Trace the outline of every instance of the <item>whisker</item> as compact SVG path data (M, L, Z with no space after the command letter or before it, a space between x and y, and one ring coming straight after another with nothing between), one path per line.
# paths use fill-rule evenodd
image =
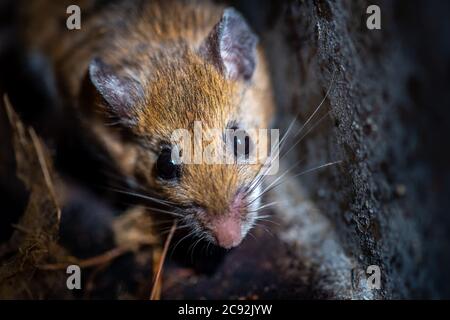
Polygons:
M261 216L257 216L256 220L263 220L261 219L272 217L272 215L263 215Z
M298 136L302 131L309 123L315 115L320 109L328 97L329 93L330 93L335 80L334 74L335 76L335 71L334 69L332 76L330 84L328 89L325 95L318 106L317 107L311 115L302 126L298 131L295 136Z
M324 115L312 126L289 148L280 158L280 160L286 157L289 152L295 148L305 137L321 123L330 113L330 111L329 111Z
M311 172L330 166L334 165L339 164L343 161L342 160L338 160L340 161L331 162L321 165L317 167L306 170L298 174L293 175L291 178L296 178ZM286 179L277 184L267 188L256 198L252 201L255 201L263 196L272 190L286 182Z
M256 219L256 221L259 221L271 223L277 226L281 226L281 224L271 220L267 219Z
M253 238L255 241L256 239L256 238L251 232L250 230L247 234Z
M275 157L271 158L267 166L264 171L264 175L261 171L264 167L264 166L259 170L255 177L250 184L249 192L252 192L257 185L259 185L260 180L263 180L264 176L270 169L275 159L279 158L282 150L292 129L295 122L300 114L300 110L293 118L287 130L279 142L275 146L272 151L279 149ZM335 71L334 69L332 76L330 84L325 95L319 104L305 122L300 129L296 132L295 137L299 135L310 122L314 117L320 109L328 97L330 93L334 83L335 79ZM325 115L319 119L313 127L308 130L288 151L282 155L282 159L311 131L328 115L330 111L328 111ZM255 182L255 186L252 186Z
M179 240L177 242L173 248L172 247L171 254L171 258L173 254L178 245L183 241L191 236L193 236L196 232L197 231L193 230Z
M261 183L264 178L266 172L267 174L268 170L270 170L272 164L275 158L271 158L268 165L266 167L265 165L260 168L250 183L248 188L247 193L250 193ZM280 141L271 149L271 154L275 153L275 152L284 142L288 136L293 126L296 121L296 117L294 117L294 118L291 122L287 130L284 134ZM276 152L277 156L280 153ZM262 170L265 169L264 171Z
M210 248L212 244L213 243L209 240L211 239L206 238L206 242L205 240L206 246L205 244L206 249L206 253L209 257L211 251Z
M115 192L124 194L147 200L157 202L155 203L163 204L165 205L175 207L172 205L176 205L176 203L169 201L156 198L152 197L148 195L144 195L142 194L129 191L111 188L110 189L111 191L115 191Z
M152 207L144 206L143 206L145 209L156 212L162 213L166 213L176 217L180 217L182 218L185 217L181 214L171 211L161 209Z
M260 223L255 223L254 225L257 227L261 228L265 231L270 235L273 237L275 237L275 235L266 227Z
M275 205L279 203L277 202L272 202L267 204L266 204L259 207L251 211L247 211L250 213L259 212L261 210Z
M161 230L160 234L163 235L164 235L171 231L171 228L167 228L163 230ZM176 231L190 227L189 225L185 225L181 226L178 227L178 225L175 230Z
M305 159L302 159L298 161L284 172L281 176L278 177L264 189L261 193L261 194L265 194L265 191L271 187L273 185L282 179L291 171ZM247 204L247 206L249 206L261 197L259 196L257 197Z
M292 178L298 177L303 175L320 169L325 168L330 166L339 164L343 162L342 160L337 160L339 161L329 162L327 163L316 167L314 168L308 169L300 173L293 176Z
M194 255L194 251L196 247L198 244L199 243L203 240L205 236L203 234L194 244L192 248L191 255L191 263L195 262L194 261L193 257ZM189 250L188 251L189 253Z

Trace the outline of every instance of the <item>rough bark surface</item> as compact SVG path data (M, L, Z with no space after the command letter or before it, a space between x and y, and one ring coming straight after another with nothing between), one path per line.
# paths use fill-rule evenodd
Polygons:
M305 194L306 201L300 201L296 210L290 205L278 212L282 219L289 221L289 229L282 231L282 237L305 247L298 254L315 264L319 275L318 289L326 289L334 297L394 298L449 297L449 214L449 156L445 146L449 121L450 24L444 12L449 12L450 4L439 1L374 1L380 6L382 15L382 30L366 29L366 9L373 1L291 1L281 10L280 17L264 38L271 62L280 111L279 124L283 129L297 113L300 128L330 89L322 109L305 128L306 136L292 137L290 144L302 138L297 148L286 157L288 163L304 157L301 167L309 168L334 160L342 160L343 164L298 177L299 191L290 194ZM382 270L382 290L368 290L351 280L349 265L356 270L377 264ZM297 199L288 194L288 186L276 192L278 198ZM311 235L319 236L320 240L315 244ZM321 115L329 111L329 115L321 120ZM319 121L318 126L307 131ZM298 228L293 221L299 221Z

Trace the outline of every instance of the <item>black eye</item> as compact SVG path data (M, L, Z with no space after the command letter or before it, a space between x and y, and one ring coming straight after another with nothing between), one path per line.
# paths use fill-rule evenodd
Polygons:
M250 147L251 141L250 143L250 138L247 133L243 130L236 130L235 133L233 146L234 148L234 153L235 157L238 157L245 156L247 159L250 153Z
M156 167L157 173L159 177L165 180L171 180L177 178L179 178L180 174L180 167L172 158L172 150L167 148L162 150L157 160Z

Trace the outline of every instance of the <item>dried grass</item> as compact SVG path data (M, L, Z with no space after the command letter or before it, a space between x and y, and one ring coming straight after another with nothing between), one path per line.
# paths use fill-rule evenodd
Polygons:
M9 241L0 245L0 299L42 299L52 297L64 299L73 299L72 291L66 289L66 276L65 270L69 264L76 264L83 268L95 268L87 282L87 290L89 294L96 286L95 279L101 273L117 258L131 252L137 256L147 255L146 261L153 261L151 277L153 281L151 288L151 299L159 299L161 294L163 265L167 251L175 229L175 223L165 242L164 248L161 248L160 240L153 228L153 222L145 208L137 206L128 210L115 219L112 224L116 247L97 256L86 259L79 259L71 255L58 241L61 214L67 190L55 171L49 151L33 129L24 125L13 109L8 98L4 95L0 108L5 108L10 127L13 149L17 168L16 175L24 184L29 192L28 203ZM143 284L148 288L149 282L142 279ZM130 298L139 298L131 294Z

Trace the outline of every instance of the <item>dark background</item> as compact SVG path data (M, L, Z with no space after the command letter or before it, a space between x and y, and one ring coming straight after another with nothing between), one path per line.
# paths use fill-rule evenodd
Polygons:
M300 158L304 160L297 172L334 160L343 160L343 164L302 176L274 191L271 197L289 204L272 211L279 226L270 225L273 235L256 229L256 240L248 240L236 250L210 258L198 257L197 267L170 260L163 298L236 298L240 297L297 298L450 298L450 158L449 154L450 96L450 1L352 1L310 0L305 1L231 1L233 5L242 11L259 35L269 59L278 110L276 126L283 130L297 114L299 126L307 120L333 83L323 107L310 124L315 126L283 161L286 167ZM26 73L14 32L14 1L2 0L0 6L0 87L9 92L16 108L26 122L33 125L54 146L57 168L98 197L105 195L91 186L93 181L99 179L96 160L85 156L70 133L53 124L53 115L39 89L39 83ZM14 177L13 165L6 155L0 158L0 242L9 238L10 225L20 217L27 194ZM379 265L382 271L382 289L369 291L352 281L351 270L363 270L369 265ZM372 3L381 7L382 30L368 30L365 25L366 9ZM2 123L0 133L3 149L7 144L7 133ZM65 137L64 147L58 146L56 135ZM212 268L198 268L210 260L214 261ZM189 269L189 282L180 272ZM105 297L105 291L99 290L96 297ZM292 144L299 137L290 137Z

